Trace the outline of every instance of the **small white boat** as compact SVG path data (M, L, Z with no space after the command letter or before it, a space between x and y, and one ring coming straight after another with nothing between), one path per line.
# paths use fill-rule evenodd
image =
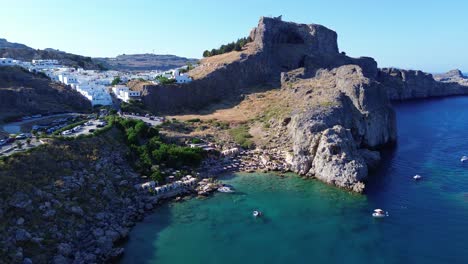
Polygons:
M468 161L468 156L462 156L461 161L462 163L466 161Z
M253 215L254 217L258 217L262 216L262 213L259 211L255 210L254 212L253 210Z
M224 193L233 193L234 191L234 190L227 186L223 186L219 188L218 187L218 191Z
M422 179L422 176L417 174L418 175L413 176L414 181L415 180L419 180Z
M373 217L376 218L383 218L387 216L388 216L388 212L386 212L381 209L375 209L373 213L372 214Z

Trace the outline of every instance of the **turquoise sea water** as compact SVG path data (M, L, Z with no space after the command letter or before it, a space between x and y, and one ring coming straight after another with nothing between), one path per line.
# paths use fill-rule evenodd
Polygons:
M368 183L367 195L357 195L326 185L314 180L303 180L293 174L283 178L275 175L259 174L241 174L224 177L223 181L236 187L237 194L218 194L206 200L193 199L182 203L170 203L162 206L134 228L126 245L126 251L122 263L455 263L468 263L468 165L460 164L460 157L468 154L468 98L454 97L445 99L409 102L395 106L398 120L398 146L384 153L385 161L377 172L372 174ZM390 216L384 219L373 219L370 215L374 208L382 208L390 212ZM258 208L266 214L264 218L254 219L251 212ZM416 183L411 177L418 173L424 177L422 181Z

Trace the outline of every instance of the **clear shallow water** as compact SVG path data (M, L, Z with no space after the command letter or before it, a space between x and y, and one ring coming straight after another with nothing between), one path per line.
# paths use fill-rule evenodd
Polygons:
M397 146L384 154L386 160L380 169L371 176L366 196L349 193L312 180L303 180L293 175L283 178L273 175L260 174L229 176L222 181L234 185L239 193L233 194L218 194L207 200L192 199L186 202L163 205L132 230L122 263L334 263L468 263L468 163L464 167L460 162L460 157L468 154L468 98L455 97L446 99L412 102L396 105L399 142ZM370 217L371 210L378 207L390 211L390 217L378 220ZM266 213L263 219L254 219L250 213L256 208ZM420 182L414 182L411 177L418 173L425 178Z

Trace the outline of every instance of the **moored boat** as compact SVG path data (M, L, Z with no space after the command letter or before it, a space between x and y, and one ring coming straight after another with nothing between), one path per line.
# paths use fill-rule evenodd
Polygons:
M376 218L383 218L387 216L388 216L388 212L384 211L381 209L375 209L373 213L372 214L373 217Z
M231 187L225 186L223 186L217 189L219 192L228 193L233 193L234 191Z
M254 217L258 217L262 216L262 212L261 212L257 210L255 210L254 212L253 210L253 215Z

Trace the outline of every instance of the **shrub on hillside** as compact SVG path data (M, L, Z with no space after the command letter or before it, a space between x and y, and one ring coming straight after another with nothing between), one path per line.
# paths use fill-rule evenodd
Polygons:
M241 38L236 41L225 45L221 45L218 49L206 50L203 53L203 57L209 57L226 53L233 51L241 51L244 46L253 40L249 37L246 38Z

